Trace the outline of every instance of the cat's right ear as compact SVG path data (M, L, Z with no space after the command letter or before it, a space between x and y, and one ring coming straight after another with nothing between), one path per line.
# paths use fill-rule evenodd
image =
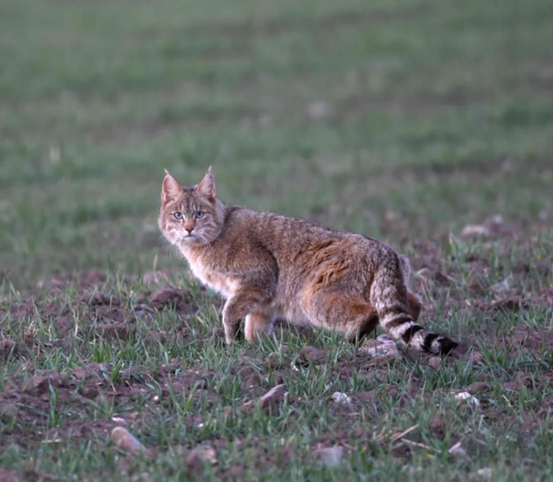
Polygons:
M163 203L165 203L172 199L178 197L182 192L182 188L180 184L176 180L166 169L165 171L165 177L163 181L161 195L161 199Z

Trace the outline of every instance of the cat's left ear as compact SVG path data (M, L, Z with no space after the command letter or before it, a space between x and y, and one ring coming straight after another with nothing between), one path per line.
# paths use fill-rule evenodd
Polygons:
M196 192L201 195L207 197L210 201L214 201L216 196L216 191L214 179L210 166L207 172L204 177L196 187Z

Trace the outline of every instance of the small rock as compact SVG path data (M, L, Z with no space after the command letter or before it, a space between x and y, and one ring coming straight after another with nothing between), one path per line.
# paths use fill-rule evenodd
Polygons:
M331 397L334 402L338 404L350 405L352 403L352 399L347 394L340 392L334 392Z
M466 458L467 454L463 447L462 448L461 442L458 442L449 449L449 454L453 455L460 458Z
M342 446L334 446L332 447L320 448L315 451L314 455L322 461L326 465L329 467L334 467L339 466L342 462L343 458L344 450Z
M455 395L455 399L457 402L461 402L466 401L470 404L475 405L473 406L478 406L480 405L480 401L469 393L467 392L462 392Z
M485 223L489 226L499 226L503 224L504 222L503 216L499 214L491 216L490 217L486 219Z
M505 294L510 291L510 284L509 279L506 279L502 281L494 284L490 286L489 290L493 293L498 294Z
M283 401L287 393L286 391L286 387L283 383L273 387L273 388L257 400L247 402L243 405L243 409L247 411L253 409L254 406L258 406L265 411L269 412L277 408Z
M482 468L477 471L477 475L483 478L490 479L492 478L493 474L493 472L491 468Z
M491 233L490 229L484 225L466 225L461 232L461 236L466 238L471 237L490 237Z
M146 448L132 435L125 428L121 427L115 427L111 433L111 437L115 446L124 450L129 453L133 454L146 451Z
M365 352L372 357L396 357L399 353L397 346L394 344L387 344L383 343L383 344L373 347L365 348L361 348L361 351Z
M310 104L307 109L309 117L313 119L319 119L324 118L328 116L330 111L329 107L327 103L322 101L318 101Z

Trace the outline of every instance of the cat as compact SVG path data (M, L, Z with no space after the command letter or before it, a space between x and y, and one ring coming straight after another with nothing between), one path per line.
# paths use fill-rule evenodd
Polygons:
M362 235L328 228L303 220L270 213L259 213L243 207L227 206L217 197L213 173L210 169L196 186L182 187L167 170L162 185L159 227L165 238L178 249L187 260L194 275L202 282L227 298L222 315L226 343L231 344L236 337L243 319L245 337L250 342L269 332L274 318L283 318L292 323L304 324L341 332L352 342L357 342L374 330L378 324L393 339L408 348L427 353L448 354L458 344L445 336L429 332L417 323L421 310L421 303L417 296L408 290L410 268L408 259L381 242Z

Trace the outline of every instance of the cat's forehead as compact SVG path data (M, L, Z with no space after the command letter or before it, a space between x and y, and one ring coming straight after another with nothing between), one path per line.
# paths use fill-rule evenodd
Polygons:
M179 199L172 203L171 207L177 207L183 211L195 211L199 209L199 207L205 206L206 203L201 200L197 194L194 187L183 187L183 192Z

